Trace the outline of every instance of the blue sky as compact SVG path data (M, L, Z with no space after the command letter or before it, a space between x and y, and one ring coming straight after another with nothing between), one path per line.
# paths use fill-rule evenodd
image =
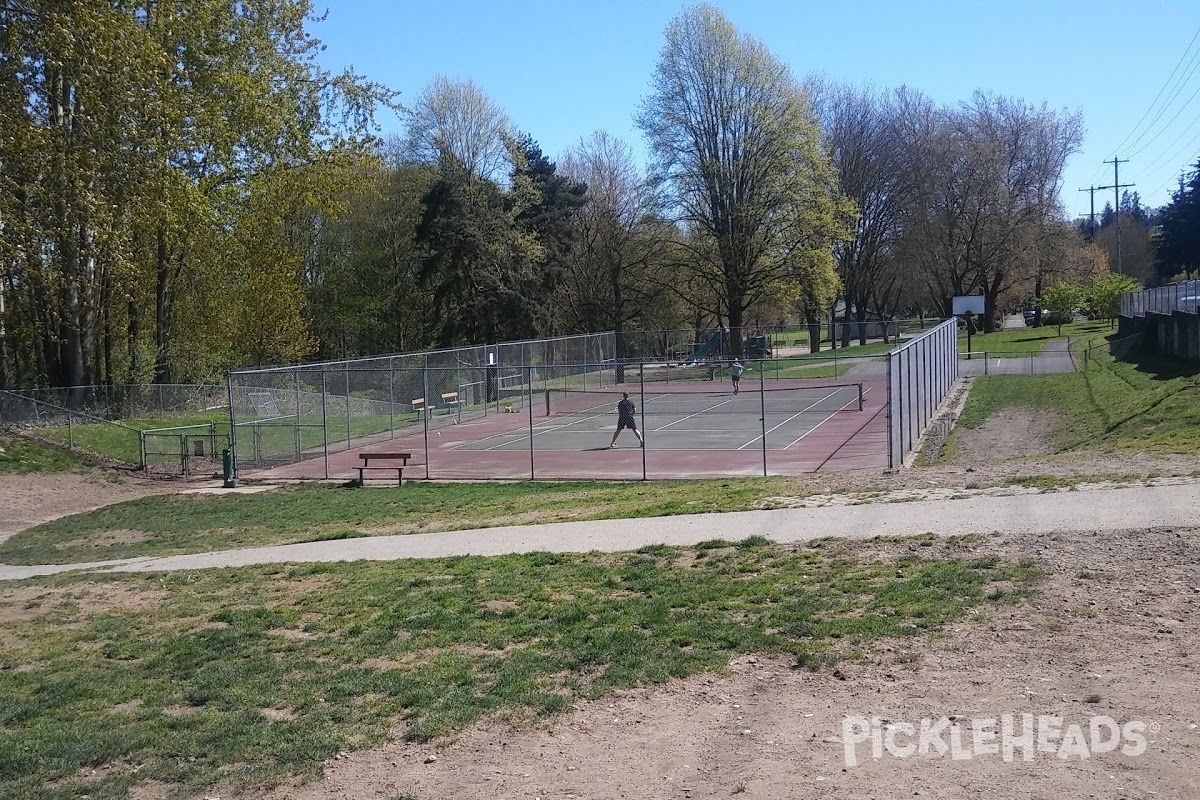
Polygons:
M980 89L1083 112L1086 130L1083 148L1068 164L1062 199L1071 215L1088 213L1088 195L1078 188L1112 183L1112 166L1100 163L1116 154L1131 161L1121 165L1121 183L1134 183L1144 202L1156 207L1167 202L1181 172L1200 157L1200 37L1200 2L1193 0L1149 2L1083 2L1060 0L1001 2L824 2L816 0L719 0L715 2L738 28L759 38L800 77L816 72L838 81L889 87L906 84L945 104L957 103ZM400 2L382 0L340 0L310 30L328 46L321 60L329 70L349 66L413 99L435 73L471 78L553 157L601 128L644 151L633 117L648 89L668 21L688 4L663 0L563 0ZM387 133L400 133L402 121L389 114L382 120ZM1097 193L1097 212L1113 193Z

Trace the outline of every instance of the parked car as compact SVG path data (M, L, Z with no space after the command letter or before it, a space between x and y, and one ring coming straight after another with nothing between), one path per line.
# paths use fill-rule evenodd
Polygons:
M1023 314L1024 324L1028 327L1034 325L1037 320L1037 311L1033 309L1024 309ZM1049 313L1044 309L1042 312L1044 318Z

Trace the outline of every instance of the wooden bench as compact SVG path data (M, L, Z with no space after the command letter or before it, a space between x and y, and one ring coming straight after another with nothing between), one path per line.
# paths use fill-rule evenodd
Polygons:
M390 451L360 452L360 458L363 463L357 467L358 473L358 486L364 486L364 472L370 470L396 470L398 474L398 485L403 486L403 472L411 456L410 452ZM370 465L371 459L380 460L401 461L401 465L375 466Z
M428 416L432 410L427 406L425 398L414 398L411 402L413 412L417 414L418 421L423 415Z
M461 403L458 392L441 393L441 400L448 414L461 410Z

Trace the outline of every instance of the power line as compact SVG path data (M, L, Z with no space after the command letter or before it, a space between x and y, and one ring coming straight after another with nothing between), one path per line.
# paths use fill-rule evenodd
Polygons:
M1146 168L1146 174L1154 174L1158 166L1177 157L1189 148L1192 142L1196 141L1196 137L1189 141L1183 148L1171 152L1171 148L1181 140L1185 136L1195 130L1196 123L1200 123L1200 115L1198 115L1185 126L1172 142L1167 145L1159 156L1152 161L1150 165Z
M1200 93L1200 87L1195 91L1185 103L1157 134L1153 137L1140 148L1130 155L1136 155L1142 152L1160 136L1164 132L1170 128L1170 126Z
M1137 138L1129 144L1130 148L1135 147L1154 126L1169 109L1200 66L1200 50L1198 50L1189 63L1190 70L1178 80L1172 94L1160 108L1156 115ZM1185 103L1184 109L1195 95ZM1191 62L1195 62L1194 67Z
M1137 132L1142 123L1154 108L1168 86L1172 85L1172 80L1186 59L1189 66L1200 57L1200 49L1189 60L1188 55L1191 51L1193 46L1200 37L1200 28L1198 28L1173 69L1166 79L1153 100L1139 120L1126 136L1113 150L1118 151ZM1162 115L1182 89L1182 84L1196 71L1193 67L1183 80L1176 83L1177 87L1171 96L1160 109L1146 129L1133 144L1137 143ZM1103 162L1097 168L1089 182L1094 182L1107 162Z
M1119 150L1133 135L1138 129L1141 124L1146 118L1165 90L1196 41L1200 36L1200 29L1197 30L1189 44L1151 103L1129 134L1114 148L1114 151Z

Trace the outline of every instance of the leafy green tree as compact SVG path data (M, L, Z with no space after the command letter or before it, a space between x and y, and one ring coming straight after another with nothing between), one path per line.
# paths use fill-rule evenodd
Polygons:
M852 208L836 194L836 179L828 158L820 147L818 127L808 98L787 69L760 41L738 31L717 8L703 4L686 9L669 23L653 81L653 89L637 119L648 139L655 178L670 190L670 199L683 224L711 241L721 275L720 298L729 322L732 352L741 353L745 312L779 280L787 278L797 252L827 251L846 231ZM693 268L707 271L707 260L697 257Z
M303 256L291 222L316 207L331 213L343 181L358 178L345 164L371 153L374 110L393 103L393 92L350 73L334 75L314 61L320 45L305 29L314 18L309 0L197 0L187 3L27 0L0 5L0 209L1 381L71 385L152 377L158 380L210 378L243 359L292 358L310 346L299 265ZM281 326L277 335L260 329L271 319Z
M1041 307L1047 310L1052 321L1057 324L1057 333L1061 336L1063 324L1071 320L1076 309L1087 300L1085 289L1077 284L1064 282L1060 282L1053 285L1046 290L1038 301Z
M1200 271L1200 160L1198 160L1191 172L1180 178L1179 186L1172 196L1172 200L1162 211L1160 219L1162 230L1157 247L1158 273L1159 279L1165 282L1178 273L1192 275Z
M417 230L417 241L426 251L421 274L422 282L432 290L433 313L439 324L437 340L440 345L489 342L534 337L553 330L553 296L564 275L575 233L570 220L586 200L586 187L561 175L530 138L509 139L511 170L507 190L470 172L449 153L443 155L438 177L424 198L425 211Z
M1113 321L1120 315L1121 297L1122 293L1140 291L1142 287L1137 281L1127 275L1109 273L1095 280L1085 291L1085 302L1089 309L1102 319Z

